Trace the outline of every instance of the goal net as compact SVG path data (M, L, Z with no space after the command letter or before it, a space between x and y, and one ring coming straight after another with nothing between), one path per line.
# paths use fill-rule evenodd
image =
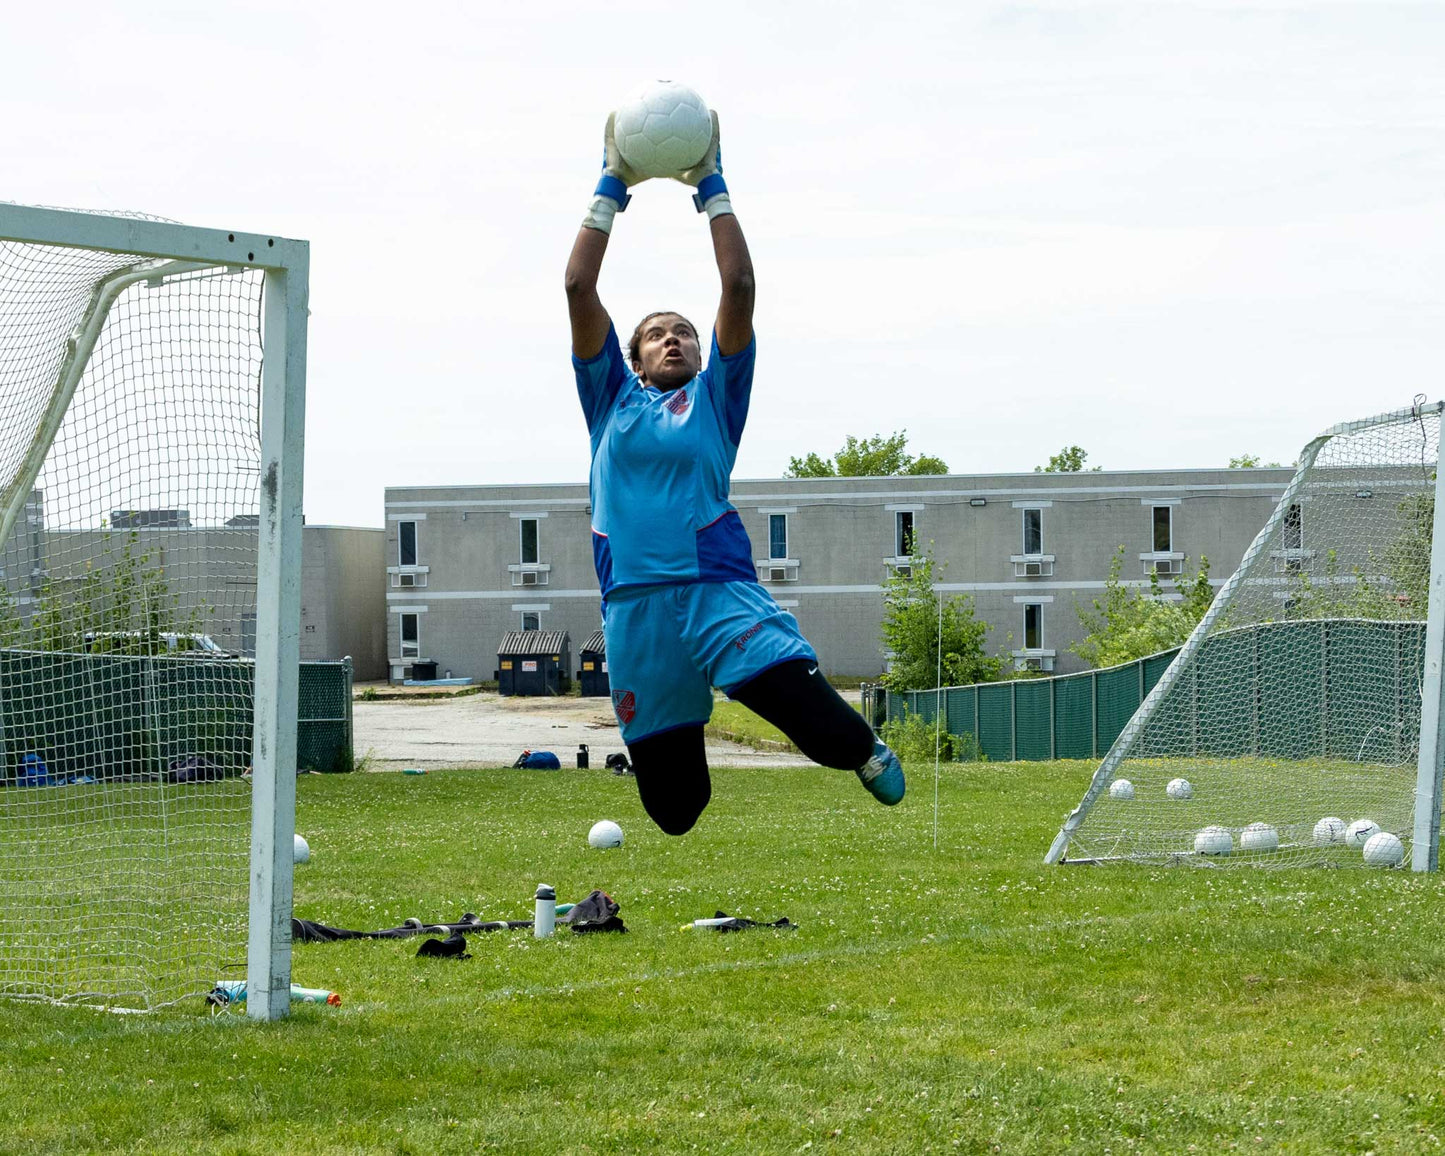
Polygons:
M1372 862L1409 856L1414 815L1441 407L1435 404L1341 425L1309 443L1276 509L1173 662L1117 739L1048 853L1047 860L1364 865L1364 845L1376 829L1393 834L1372 844Z
M45 242L0 239L0 940L0 995L149 1010L247 976L252 828L251 778L257 690L258 567L262 504L262 268L88 246L86 234L122 235L113 226L147 226L147 236L171 236L157 222L43 213ZM22 234L36 212L0 205L0 238ZM54 224L79 221L75 243L56 243ZM189 231L173 226L177 249L193 252Z

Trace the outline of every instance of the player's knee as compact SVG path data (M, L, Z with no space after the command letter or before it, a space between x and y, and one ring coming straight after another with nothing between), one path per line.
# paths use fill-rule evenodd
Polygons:
M686 807L668 806L655 809L648 808L649 815L658 827L666 834L672 836L682 836L694 827L702 812L703 807Z
M691 830L710 801L711 789L704 751L702 726L680 728L630 745L640 799L648 815L661 830L670 835L682 835Z

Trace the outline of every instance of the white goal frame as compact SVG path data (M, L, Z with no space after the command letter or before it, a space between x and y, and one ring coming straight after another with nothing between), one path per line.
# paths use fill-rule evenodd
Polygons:
M1335 425L1310 441L1301 452L1295 473L1271 515L1180 650L1114 742L1097 769L1081 802L1068 816L1043 859L1048 866L1065 862L1070 842L1101 795L1108 791L1119 765L1131 754L1136 741L1168 692L1190 664L1216 622L1228 611L1255 557L1265 549L1322 449L1331 439L1388 422L1445 413L1445 401L1416 406ZM1422 710L1413 821L1412 871L1438 871L1442 782L1445 778L1445 472L1437 461L1421 702Z
M126 270L102 281L96 288L18 482L0 513L0 544L8 540L115 298L128 285L140 279L210 268L263 270L265 354L261 379L261 500L257 563L255 673L247 983L247 1012L254 1019L275 1020L289 1012L299 641L303 461L309 269L309 243L275 236L186 226L163 222L0 203L0 241L120 253L178 263L141 274Z

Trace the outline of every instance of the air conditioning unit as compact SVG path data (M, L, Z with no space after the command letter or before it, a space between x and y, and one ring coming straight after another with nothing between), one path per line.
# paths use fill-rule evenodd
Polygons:
M905 578L911 577L911 566L905 565L899 565L894 568L895 575Z
M523 571L521 574L521 584L524 586L533 586L538 584L538 574L534 571Z
M1028 562L1024 564L1024 576L1041 576L1043 573L1043 564L1040 562Z
M1156 559L1153 564L1153 573L1160 575L1176 575L1182 572L1182 561L1175 559Z
M1039 658L1030 658L1025 660L1024 665L1024 669L1032 671L1044 671L1044 666L1043 659Z
M787 572L785 567L771 567L769 570L769 581L776 582L781 582L786 580L787 576Z
M405 588L411 587L415 586L415 575L410 573L404 573L399 576L399 586Z

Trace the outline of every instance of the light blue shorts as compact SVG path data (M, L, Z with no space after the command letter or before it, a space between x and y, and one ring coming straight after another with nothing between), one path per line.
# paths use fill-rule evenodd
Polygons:
M712 686L730 692L776 664L800 658L816 662L815 652L800 632L795 616L781 609L760 584L742 581L622 588L609 593L603 614L607 661L613 706L627 744L674 728L705 723L712 713Z

